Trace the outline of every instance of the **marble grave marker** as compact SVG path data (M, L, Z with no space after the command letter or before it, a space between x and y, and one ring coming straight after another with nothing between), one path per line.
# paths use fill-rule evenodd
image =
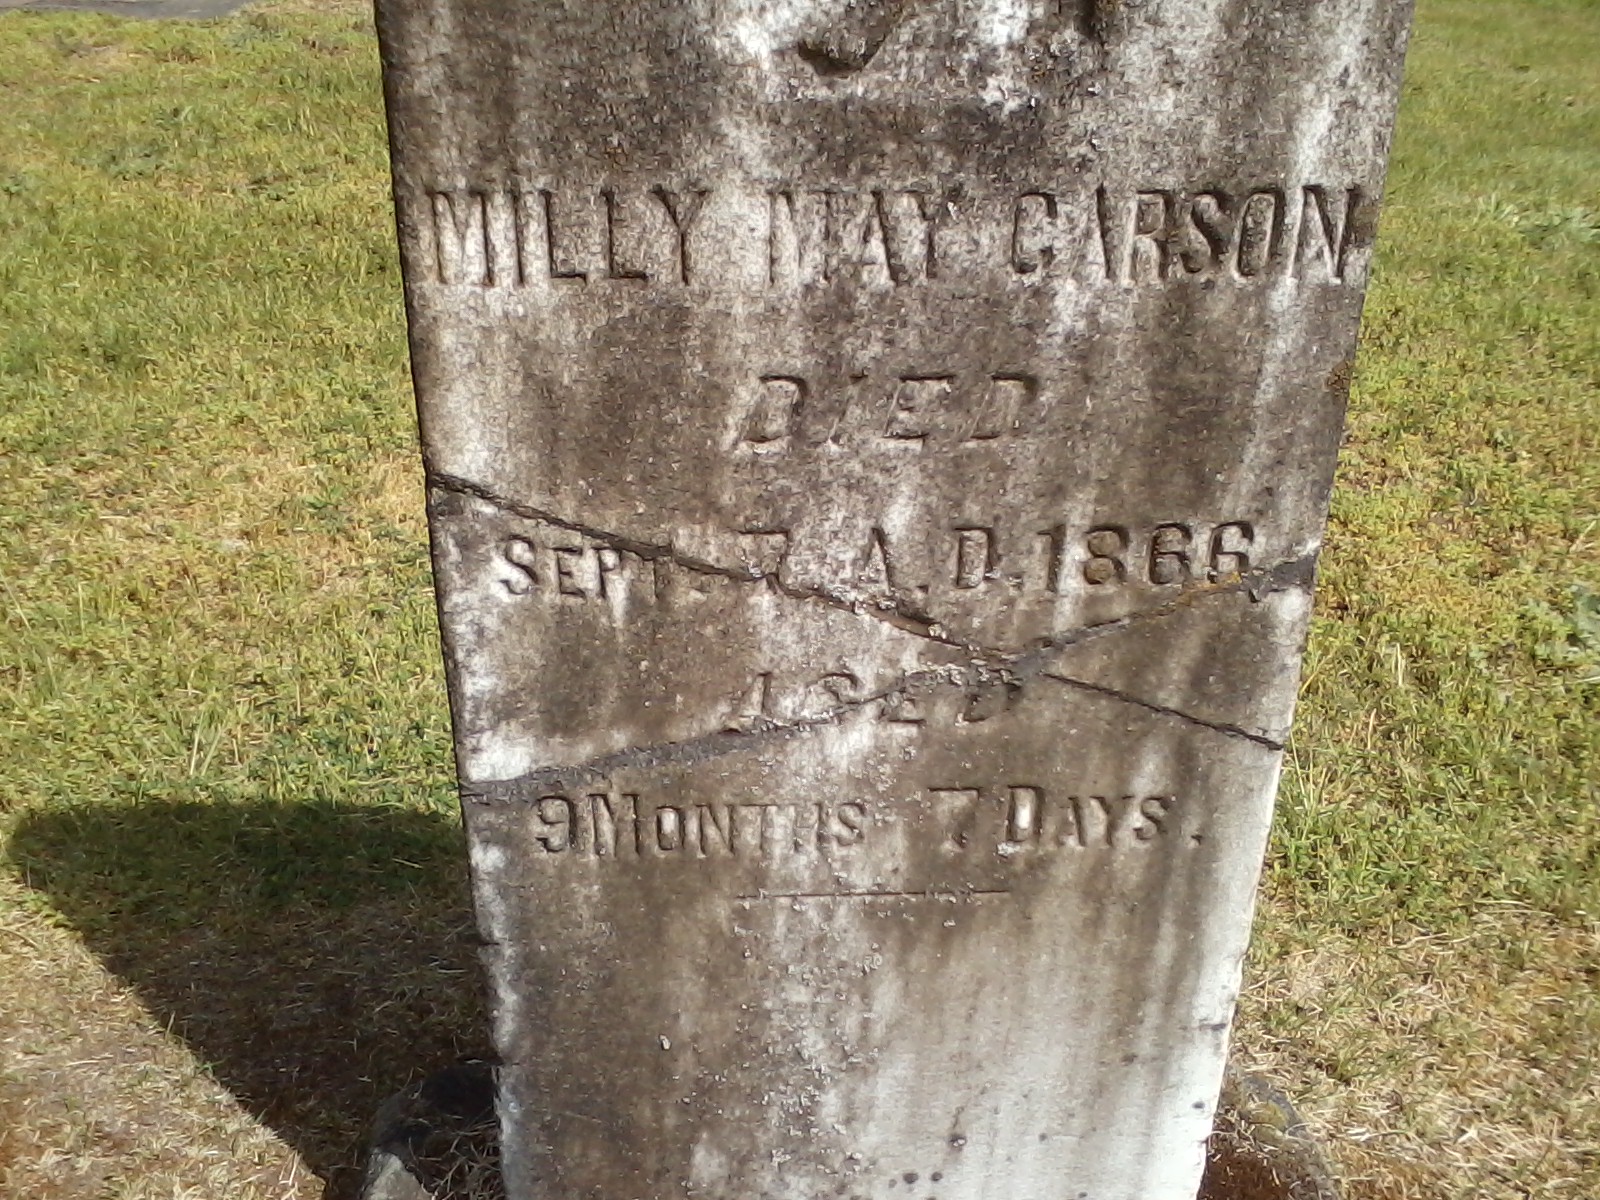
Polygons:
M1192 1200L1200 1178L1296 681L1375 227L1409 9L1392 0L379 0L395 191L461 787L493 1001L506 1178L511 1200Z

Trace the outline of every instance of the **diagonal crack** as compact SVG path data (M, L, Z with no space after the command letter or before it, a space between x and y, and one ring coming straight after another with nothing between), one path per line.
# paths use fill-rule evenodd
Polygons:
M969 687L998 679L1014 684L1041 677L1082 692L1126 704L1275 752L1282 752L1283 743L1231 723L1213 721L1123 691L1047 669L1054 651L1170 616L1208 597L1244 593L1257 602L1277 591L1311 588L1317 563L1315 553L1282 560L1220 582L1193 583L1160 605L1037 638L1027 650L1008 651L947 637L931 618L857 602L826 591L786 584L774 574L743 566L731 567L680 552L669 543L656 543L621 535L504 497L488 488L453 475L429 472L430 486L475 498L513 515L550 524L651 561L663 561L688 571L744 583L764 583L790 598L819 603L880 621L934 643L960 650L971 656L970 667L950 665L905 673L893 687L846 701L819 715L782 721L762 717L741 728L729 728L681 740L625 748L575 764L544 768L510 780L460 785L463 802L482 804L525 802L552 791L602 779L620 769L709 762L760 745L788 740L836 723L873 704L940 683L964 683Z
M1209 721L1177 708L1153 702L1123 691L1050 671L1040 671L1040 677L1092 694L1135 706L1154 713L1168 716L1189 724L1228 736L1242 739L1275 752L1280 752L1285 748L1283 743L1230 723Z
M823 727L838 724L851 714L894 697L939 684L970 683L973 675L995 679L995 669L986 665L967 668L950 666L906 673L896 686L853 699L816 716L783 721L760 717L743 728L729 728L682 740L625 748L575 764L544 768L510 780L460 785L462 801L479 804L528 803L546 794L605 779L621 769L703 764L734 754L804 736ZM1043 663L1018 664L1004 674L1010 683L1041 677L1089 693L1173 718L1202 729L1280 753L1282 743L1232 724L1212 721L1117 690L1043 669Z
M652 562L662 561L692 572L748 584L764 582L791 599L823 603L840 610L870 616L924 639L978 653L983 649L944 635L935 621L903 610L897 602L890 608L881 608L820 589L799 587L784 583L778 575L743 566L731 567L682 553L669 543L649 542L611 532L510 499L482 485L454 475L429 471L426 480L431 487L474 497L523 519L542 521Z
M783 721L770 718L755 718L742 728L728 728L682 740L625 748L576 764L539 769L513 780L461 785L462 798L482 802L526 799L546 789L558 789L602 778L621 768L684 764L695 765L740 752L757 743L782 742L840 722L849 715L900 695L937 685L969 682L971 676L993 675L992 668L946 666L908 672L894 686L843 702L820 714Z
M883 622L911 635L962 651L976 659L1000 668L1017 666L1032 657L1152 620L1162 618L1210 596L1245 593L1257 601L1275 592L1296 588L1309 590L1315 575L1316 553L1286 559L1218 582L1200 581L1184 585L1176 595L1161 604L1035 639L1031 651L1009 651L949 636L940 622L923 614L907 611L897 597L889 608L818 588L809 588L783 582L778 574L744 566L728 566L680 552L671 543L651 542L618 534L508 498L485 486L452 474L428 471L428 485L444 491L470 496L518 517L550 524L651 562L664 562L691 572L746 584L763 583L789 598L815 603Z

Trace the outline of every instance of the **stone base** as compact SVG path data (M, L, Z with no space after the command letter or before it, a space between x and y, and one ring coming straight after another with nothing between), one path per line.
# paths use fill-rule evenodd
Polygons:
M1226 1079L1198 1200L1340 1200L1340 1193L1325 1157L1285 1095L1259 1076L1230 1070Z
M482 1061L469 1061L433 1074L392 1097L381 1107L375 1120L360 1200L501 1200L504 1194L499 1173L499 1130L496 1116L492 1066Z
M499 1130L495 1115L493 1071L489 1064L475 1060L441 1071L387 1100L375 1120L361 1200L502 1200L503 1192L498 1171ZM1341 1200L1328 1164L1285 1095L1256 1075L1230 1072L1224 1089L1199 1200Z

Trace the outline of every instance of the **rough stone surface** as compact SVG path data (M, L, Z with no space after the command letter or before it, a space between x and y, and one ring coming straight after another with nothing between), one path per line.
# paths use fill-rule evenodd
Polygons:
M494 1080L488 1065L474 1062L444 1070L390 1098L375 1121L368 1154L368 1166L360 1200L505 1200L499 1169L499 1131L493 1118ZM1208 1146L1199 1200L1339 1200L1340 1193L1323 1153L1286 1097L1260 1076L1230 1071L1225 1081L1215 1127Z
M379 0L396 197L459 769L495 1015L509 1197L858 1197L862 1200L1194 1200L1217 1098L1253 895L1291 709L1376 217L1409 6L1401 0L588 0Z

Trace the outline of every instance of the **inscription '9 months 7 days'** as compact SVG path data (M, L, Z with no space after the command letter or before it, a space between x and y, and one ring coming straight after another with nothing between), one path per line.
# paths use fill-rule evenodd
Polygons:
M934 839L935 848L950 858L984 854L1005 858L1056 851L1139 850L1172 836L1178 824L1178 798L1168 795L1066 793L1031 784L960 786L952 785L925 787L914 816L893 805L881 810L865 799L792 803L759 801L657 800L633 792L550 793L531 801L526 810L532 845L540 855L613 861L633 859L732 860L771 862L834 857L880 838L888 825L910 820Z

